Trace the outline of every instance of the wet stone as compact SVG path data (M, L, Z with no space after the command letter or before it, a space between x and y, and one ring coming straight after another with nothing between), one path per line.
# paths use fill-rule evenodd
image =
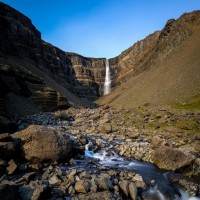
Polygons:
M113 185L111 181L110 182L109 178L105 177L102 177L98 179L98 184L100 188L106 190L113 189Z
M49 181L50 185L55 186L59 186L61 184L61 180L55 175L53 175L50 179Z
M136 186L132 181L129 185L129 192L132 199L132 200L136 200L137 198L137 187Z
M129 182L125 180L121 181L119 184L120 188L127 197L128 197L129 193Z

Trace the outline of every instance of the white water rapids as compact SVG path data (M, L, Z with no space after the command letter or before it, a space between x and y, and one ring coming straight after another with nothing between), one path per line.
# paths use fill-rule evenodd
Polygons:
M106 71L105 75L104 90L104 95L106 95L110 93L111 89L111 83L110 74L109 61L110 60L106 59Z
M120 156L113 152L113 154L111 155L107 155L108 150L112 148L112 145L108 148L101 151L97 153L95 153L91 150L88 148L90 144L90 143L85 146L85 157L93 158L98 159L100 164L106 166L113 168L118 168L131 170L135 171L140 174L143 178L145 180L156 180L156 185L151 187L146 191L144 193L145 196L150 197L150 199L165 200L167 200L162 192L162 191L169 192L175 192L173 200L200 200L200 197L193 197L189 196L187 192L180 188L178 188L179 194L176 193L174 189L170 184L168 180L166 175L162 172L158 171L158 169L152 164L138 161L134 160L127 160L121 156Z

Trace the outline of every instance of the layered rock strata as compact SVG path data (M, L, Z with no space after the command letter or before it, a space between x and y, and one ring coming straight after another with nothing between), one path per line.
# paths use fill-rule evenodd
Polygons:
M113 86L119 85L131 77L135 76L144 71L148 70L156 65L156 63L162 60L174 50L186 41L193 33L193 28L200 25L200 11L193 11L195 12L183 14L180 18L176 20L172 19L168 20L165 26L161 31L157 31L151 34L144 39L137 42L132 46L123 52L118 56L109 60L110 64L113 82Z
M88 100L94 101L101 95L102 91L102 87L104 79L105 69L105 59L101 58L87 58L77 54L73 53L69 53L65 52L50 44L46 42L41 39L41 33L32 25L31 20L22 14L7 5L1 3L0 6L1 13L0 18L1 19L0 26L0 53L1 57L11 58L13 56L19 58L24 61L31 62L33 66L45 72L45 75L51 78L67 89L77 96ZM29 71L33 71L32 67L29 67ZM29 66L22 66L26 68ZM41 77L44 79L46 77Z

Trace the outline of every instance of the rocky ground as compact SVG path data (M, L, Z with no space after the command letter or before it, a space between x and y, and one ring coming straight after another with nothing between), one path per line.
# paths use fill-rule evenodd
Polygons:
M125 158L128 161L132 159L153 163L162 170L169 170L168 177L170 184L179 185L192 196L200 195L200 137L199 132L200 112L196 111L190 111L174 110L169 108L155 109L145 105L143 106L131 108L127 110L123 108L110 108L106 106L94 109L79 109L71 108L67 110L50 113L44 113L32 115L20 120L16 124L20 130L18 132L10 131L9 126L5 125L3 131L0 135L0 195L1 199L75 199L143 199L161 199L157 193L148 193L148 188L157 185L156 180L144 181L142 175L132 170L124 169L116 167L110 167L100 164L98 159L84 157L85 146L95 152L99 152L109 144L112 144L112 148L106 152L106 156L112 156L114 151ZM162 191L164 195L165 199L174 199L173 193ZM6 132L16 132L11 134ZM102 142L106 140L110 143Z

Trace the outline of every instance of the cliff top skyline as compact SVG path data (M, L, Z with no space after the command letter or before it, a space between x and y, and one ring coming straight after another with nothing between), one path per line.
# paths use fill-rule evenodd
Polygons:
M2 2L11 6L23 13L32 20L37 29L41 31L42 37L45 41L49 42L65 51L71 52L75 52L84 56L93 57L105 57L109 58L117 56L117 55L137 41L142 39L156 30L161 30L169 18L178 18L181 14L200 9L200 0L195 0L189 1L185 0L179 1L166 0L160 1L153 1L145 0L141 1L123 0L84 0L61 0L57 2L53 0L45 1L38 1L40 0L21 2L23 1L3 0Z

